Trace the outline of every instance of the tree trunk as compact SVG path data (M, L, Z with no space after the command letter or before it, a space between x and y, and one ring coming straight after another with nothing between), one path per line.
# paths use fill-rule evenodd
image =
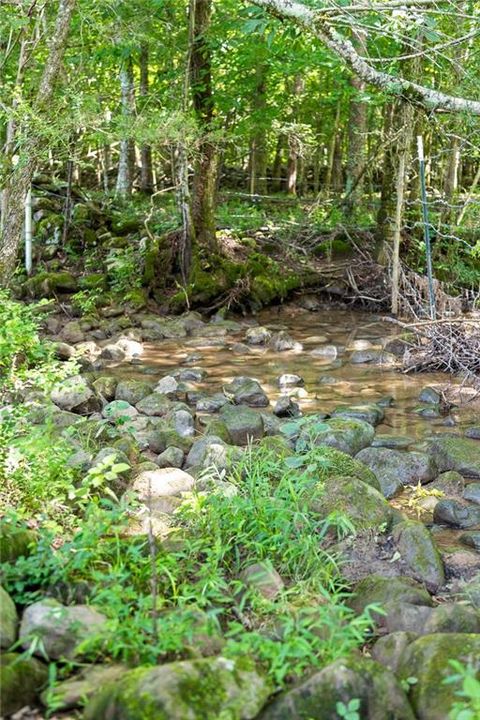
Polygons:
M265 121L266 101L266 85L268 65L263 62L258 62L256 68L256 74L252 108L252 120L255 129L251 137L250 150L250 189L250 194L260 194L265 195L267 192L267 145Z
M5 215L0 246L0 285L6 285L10 282L15 266L22 235L24 204L36 167L37 161L36 153L43 142L42 138L36 135L34 126L30 126L26 143L22 147L22 158L10 175L5 185ZM48 110L48 106L53 94L55 84L60 74L69 34L71 20L75 5L75 0L60 0L48 54L33 107L37 117L44 117Z
M212 134L214 127L214 106L211 65L211 52L208 38L211 16L211 0L190 0L190 11L193 15L193 29L191 42L190 65L191 88L193 103L198 125L202 136L199 145L198 157L195 168L193 184L192 215L196 241L200 247L208 248L212 252L217 249L215 216L216 198L217 150Z
M364 168L366 160L367 114L367 104L359 98L365 91L365 83L360 77L353 75L350 82L353 90L353 95L350 101L348 136L348 153L346 171L345 204L345 211L347 216L352 214L363 194L364 176ZM356 31L354 45L361 55L366 55L366 36L364 32Z
M134 143L128 135L130 130L129 126L134 114L134 91L133 64L130 57L125 60L120 69L119 77L120 83L122 116L125 124L124 131L124 136L120 143L120 149L118 171L116 185L116 194L124 198L130 196L132 192L134 175L135 159L135 152Z
M140 188L142 192L151 194L154 188L153 183L152 158L152 147L143 143L140 149L141 163ZM142 110L144 108L148 99L149 83L149 52L147 44L142 44L140 51L140 79L139 92Z
M338 100L329 146L327 156L327 167L324 188L325 195L328 196L332 188L332 183L335 159L337 144L337 137L339 133L341 106L341 102Z
M271 191L275 193L280 191L282 188L282 162L285 139L285 135L281 134L277 137L277 142L272 170Z
M297 195L298 164L300 151L300 139L297 132L293 131L289 134L288 141L287 179L287 193L290 195ZM304 88L304 82L301 74L296 74L291 91L292 96L291 123L293 124L298 120L299 100Z

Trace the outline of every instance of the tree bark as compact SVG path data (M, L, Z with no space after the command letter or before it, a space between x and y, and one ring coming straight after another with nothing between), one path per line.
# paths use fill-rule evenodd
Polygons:
M287 194L295 196L297 192L298 166L300 147L300 141L297 133L293 130L288 137L287 183ZM292 97L291 124L295 123L298 119L299 99L304 88L304 82L301 74L296 74L291 91Z
M255 128L251 138L250 147L250 181L249 186L250 194L260 194L265 195L267 192L267 144L265 123L266 99L266 86L268 66L265 62L258 62L255 70L256 74L252 107L252 120Z
M285 140L285 135L280 134L277 139L275 154L272 169L271 191L275 193L278 192L282 189L282 166L283 152Z
M124 135L120 142L120 149L118 171L116 185L116 194L124 198L130 196L132 192L134 175L135 159L135 150L134 143L129 136L129 125L134 114L134 106L135 100L134 93L133 64L130 57L125 60L120 69L119 75L121 95L121 101L122 115L125 126L123 131Z
M141 163L140 188L142 192L149 194L153 192L154 187L153 182L152 157L152 149L150 145L142 144L140 149ZM149 86L149 50L147 44L142 44L140 51L140 79L139 92L142 108L144 108L148 98Z
M193 15L192 43L190 57L190 82L194 109L201 135L193 182L192 215L196 241L200 247L208 248L212 253L217 249L215 216L216 198L217 150L212 134L214 129L214 105L211 63L211 51L208 39L208 34L211 18L211 0L190 0L190 11Z
M0 245L0 285L6 285L10 282L15 266L22 235L24 202L36 168L38 147L44 142L30 127L28 137L22 149L22 157L8 178L4 191L6 195L5 206L5 215ZM75 0L60 0L47 58L33 105L36 116L45 116L61 70L66 49L72 16L75 6Z
M350 101L348 134L348 152L346 172L345 203L345 210L347 217L352 214L363 194L364 178L364 173L366 158L367 118L367 104L358 97L365 92L365 83L362 78L353 75L350 82L353 91L353 95ZM364 32L355 32L355 44L362 56L366 51L366 36Z

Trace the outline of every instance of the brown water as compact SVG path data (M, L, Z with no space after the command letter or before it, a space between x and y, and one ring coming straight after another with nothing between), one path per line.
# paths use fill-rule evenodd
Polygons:
M199 356L191 364L205 369L209 376L197 387L213 393L220 391L223 385L240 375L257 378L273 403L282 394L277 381L282 373L295 373L305 380L305 388L293 390L302 412L329 411L339 406L377 401L386 396L394 397L393 407L387 408L384 422L377 428L377 432L412 436L418 440L430 432L446 430L443 418L427 419L420 417L414 412L421 389L426 385L445 382L449 379L442 373L406 375L395 369L368 365L350 364L349 355L365 341L375 348L381 348L385 339L395 335L396 327L374 315L355 311L329 308L318 312L310 312L291 304L263 311L254 318L240 320L242 327L240 332L227 334L224 338L206 338L203 343L200 329L197 337L177 340L166 340L146 345L142 360L151 375L159 377L182 367L189 356ZM303 345L303 351L275 352L269 349L251 347L249 352L238 354L232 350L232 346L242 341L247 328L257 324L266 326L273 331L286 330L292 338ZM336 345L340 350L336 358L312 357L311 350L327 344ZM467 406L453 413L459 426L473 421L474 408ZM330 379L328 383L320 381L326 376Z

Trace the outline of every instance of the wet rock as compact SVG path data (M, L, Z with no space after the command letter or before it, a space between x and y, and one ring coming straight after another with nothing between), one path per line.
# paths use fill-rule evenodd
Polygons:
M470 483L465 489L463 493L463 498L466 500L474 503L480 505L480 483Z
M389 634L378 639L371 649L372 658L383 666L388 668L396 673L407 648L417 637L416 633L401 631L391 632Z
M309 354L313 357L335 359L339 353L337 345L327 344L326 345L322 345L312 350Z
M419 482L423 484L432 481L436 475L436 467L431 457L424 453L416 452L405 452L384 448L372 448L364 449L355 457L372 470L380 483L382 491L387 498L392 498L404 485L417 485Z
M323 421L319 421L321 416L317 415L311 416L314 423L314 437L313 441L315 445L323 445L335 448L350 455L355 455L364 448L370 445L373 440L375 433L373 426L361 420L350 418L334 418ZM306 424L300 434L299 443L309 442L311 425Z
M426 623L422 634L447 633L480 633L480 615L478 611L466 605L458 603L444 603L433 609L431 614Z
M13 601L8 593L0 585L0 649L4 650L9 648L16 640L18 620L17 612Z
M467 504L466 502L448 498L446 499L441 499L435 506L433 518L435 523L449 525L447 526L463 529L480 529L480 506L472 504Z
M131 405L135 405L143 399L152 393L152 388L150 384L144 381L131 379L132 380L120 380L116 387L115 399L127 402Z
M223 390L227 398L236 404L244 404L253 407L267 407L269 403L268 397L257 381L251 378L240 376L230 383L224 386Z
M409 343L404 340L400 338L393 338L386 341L383 347L384 351L392 354L401 359L404 356L405 352L409 346Z
M6 717L11 715L27 705L34 705L48 678L48 670L47 666L35 659L18 653L8 653L0 656L0 716Z
M392 366L396 365L398 361L394 354L381 350L371 349L366 350L359 350L352 353L350 357L350 362L353 364L368 364L384 366Z
M402 603L431 607L432 603L431 597L422 584L411 578L402 576L394 577L385 577L378 575L370 575L359 582L355 587L353 596L346 603L359 615L369 604L377 604L384 605L390 602L392 605Z
M246 342L250 345L259 346L263 346L269 343L270 339L271 341L272 333L267 328L262 326L254 327L247 330L245 337Z
M448 717L453 704L459 699L456 693L460 687L455 684L447 684L443 682L453 671L448 661L453 660L465 662L480 655L480 635L460 633L440 633L421 637L410 644L405 652L399 668L399 677L404 680L412 676L417 678L417 683L412 686L410 692L410 697L416 716L420 720L444 720Z
M188 411L184 410L178 410L173 413L174 428L180 437L193 437L195 431L194 424L194 420L192 416Z
M332 412L332 417L339 417L359 419L369 423L374 426L378 425L384 418L385 413L378 405L372 404L367 404L363 405L357 405L337 408Z
M472 548L478 552L480 552L480 531L471 531L473 532L468 532L460 534L459 540L462 544Z
M115 399L116 390L118 382L118 379L112 376L103 376L98 378L92 383L92 387L99 396L105 399L105 401L109 402Z
M271 688L259 673L242 658L242 662L220 657L216 657L165 664L157 667L139 667L126 673L116 682L106 686L88 703L84 716L85 720L105 720L108 716L120 720L145 720L148 716L173 720L201 720L205 718L219 718L223 716L229 720L254 720L270 695Z
M338 702L348 706L350 701L356 699L360 701L359 716L364 720L414 720L414 715L403 689L391 671L370 659L359 655L353 655L347 658L339 660L324 668L296 687L277 697L260 716L259 720L287 720L316 718L320 720L330 720L338 717Z
M78 656L77 648L82 643L106 631L106 617L90 606L82 605L65 606L50 597L39 601L27 607L22 616L19 634L19 639L23 648L28 651L35 638L39 641L34 647L34 654L43 657L45 653L49 659L54 660L64 657L70 659Z
M335 512L343 514L347 516L357 531L378 527L391 522L392 516L392 510L379 491L369 485L354 477L335 477L329 477L313 492L309 502L310 511L318 513L323 519Z
M184 451L177 447L171 446L166 448L163 452L159 454L156 460L156 464L161 468L181 468L183 464L184 458Z
M127 402L123 400L114 400L103 407L102 416L107 419L116 422L124 422L137 416L138 416L138 410Z
M121 362L126 358L126 354L122 348L115 344L109 344L102 349L99 357L101 360L105 360L115 362Z
M95 395L93 391L82 376L78 375L66 379L55 385L51 393L51 400L59 407L63 410L73 411L79 414L84 414L94 412L101 408L101 403Z
M422 390L419 396L419 401L425 403L434 405L438 405L441 399L441 393L432 386L425 386Z
M207 377L207 373L204 369L197 367L193 367L186 369L178 371L178 380L182 382L201 382Z
M276 352L282 352L291 351L300 352L303 348L302 344L296 341L285 331L281 331L272 336L270 343L270 348Z
M273 600L281 593L285 586L280 574L268 563L264 562L259 562L245 568L240 574L239 579L247 586L255 590L266 599Z
M288 373L280 375L277 381L280 388L292 387L299 386L304 386L304 380L301 376L294 374Z
M384 408L394 406L395 402L395 398L391 395L387 395L377 400L377 405Z
M395 525L393 532L393 538L399 552L411 571L414 578L425 583L429 590L434 592L445 583L445 574L440 554L433 538L423 523L413 520L407 520Z
M249 346L243 343L235 343L231 346L231 350L234 354L238 355L242 355L251 354L252 352Z
M448 434L440 434L432 437L425 441L425 445L429 452L435 460L438 467L441 472L452 470L459 472L462 476L476 479L480 479L480 442L469 438L459 437Z
M304 309L312 312L318 310L321 306L321 304L317 297L313 295L303 295L298 299L297 303L300 307Z
M149 417L163 417L169 413L173 405L166 395L157 392L153 392L137 403L136 406L138 412Z
M254 440L262 438L264 434L264 426L262 416L254 410L248 407L226 405L220 411L221 418L225 423L231 442L235 445L243 446Z
M196 409L200 412L215 413L228 403L227 398L221 393L217 393L213 395L208 397L202 397L196 401Z
M428 419L435 419L440 417L439 407L435 405L427 405L425 406L417 407L412 411L416 414L421 417Z
M470 439L479 440L480 440L480 426L472 426L465 431L465 437Z
M273 411L274 415L281 418L288 417L297 417L301 414L299 405L290 397L285 396L280 398L279 398L275 404Z
M342 381L338 378L334 376L330 375L321 375L319 379L319 383L325 385L330 385L337 384Z
M372 447L382 447L397 450L407 449L412 444L415 442L414 438L407 436L384 434L375 434L375 437L372 443Z
M142 502L148 503L148 501L163 497L179 497L182 493L191 491L195 485L195 480L190 474L177 468L160 468L155 470L141 472L134 480L132 487L133 491L137 493Z

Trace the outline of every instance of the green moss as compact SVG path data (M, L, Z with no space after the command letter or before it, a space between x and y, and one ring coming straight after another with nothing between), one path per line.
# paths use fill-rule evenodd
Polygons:
M15 653L10 653L0 656L0 686L2 691L0 695L0 715L5 716L10 715L26 705L33 704L47 679L48 672L46 666L32 658L27 658Z
M28 294L34 297L49 297L55 295L56 292L73 293L78 290L78 284L76 278L70 273L65 270L60 272L41 272L28 279L25 284L25 288Z
M28 556L31 552L31 545L35 542L36 538L35 534L26 528L11 523L4 519L0 523L0 562L13 562L22 556Z

